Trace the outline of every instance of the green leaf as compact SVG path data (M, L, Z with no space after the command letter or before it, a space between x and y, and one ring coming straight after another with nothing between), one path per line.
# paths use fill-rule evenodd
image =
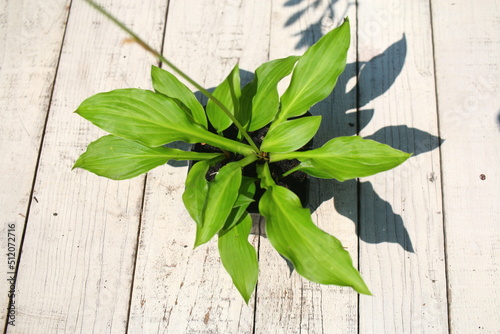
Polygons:
M85 100L75 112L102 129L114 135L139 142L146 146L157 147L175 141L183 141L189 143L206 143L229 151L247 155L252 153L253 149L248 145L213 134L191 120L182 107L173 99L162 94L140 89L120 89L109 92L97 94Z
M261 150L265 152L290 152L299 149L308 143L314 136L318 130L321 122L321 116L310 116L283 122L269 130L261 145Z
M190 215L200 228L203 221L203 216L208 190L208 182L205 177L206 174L210 166L210 161L199 161L193 165L189 171L185 184L185 190L182 196L183 201L186 208Z
M233 203L233 208L224 225L224 229L231 229L235 225L239 223L246 212L246 210L250 204L254 201L253 197L254 197L256 190L255 179L246 177L242 177L242 180L238 196L234 204Z
M155 66L151 66L151 73L153 86L156 91L167 96L178 100L184 104L187 108L191 117L192 117L195 122L201 125L207 130L207 119L203 107L196 98L192 91L185 85L177 79L174 75L167 71Z
M157 147L178 140L193 143L197 142L197 134L204 130L201 126L192 123L184 111L173 99L160 94L145 90L135 89L121 89L97 94L85 100L75 112L102 129L114 135L139 142L150 147Z
M350 286L360 293L371 294L357 270L353 267L351 258L348 252L344 250L339 240L318 228L312 221L309 210L302 208L299 198L291 191L283 187L275 185L268 187L259 204L259 210L266 219L266 234L273 247L283 256L291 262L298 273L309 280L322 284L333 284L343 286Z
M131 178L147 172L156 167L164 164L171 160L205 160L214 158L222 155L217 153L208 153L188 152L176 149L162 147L152 148L148 147L136 142L111 135L107 135L89 144L86 152L81 155L75 163L73 168L82 168L98 175L115 180L121 180Z
M253 197L255 193L256 189L256 187L255 183L256 179L244 176L243 175L242 179L238 197L234 205L234 207L238 207L244 205L249 204L254 201Z
M219 232L218 245L221 260L224 266L231 277L234 284L244 299L247 304L256 286L258 275L258 265L257 254L254 247L247 241L252 227L252 219L248 213L245 218L238 224L227 230L222 230Z
M237 64L225 80L217 87L213 93L213 96L217 98L223 105L227 107L230 113L234 115L238 113L239 103L239 99L241 95L239 68ZM220 107L211 100L209 99L206 109L209 120L216 130L220 133L231 125L232 121Z
M254 200L254 199L245 195L240 193L235 203L234 204L234 208L239 208L239 207L247 205L255 201Z
M295 64L300 57L296 56L291 56L286 58L274 60L263 64L256 69L255 73L255 77L252 82L243 88L242 93L241 114L237 117L240 122L245 125L249 123L247 127L249 131L253 131L262 128L273 120L279 109L279 96L277 86L280 80L290 74Z
M281 99L281 110L278 116L279 122L283 121L288 118L304 114L311 106L327 97L332 91L335 86L339 76L345 68L347 53L350 42L350 32L349 21L347 17L342 25L326 34L315 44L309 48L299 60L293 72L290 84Z
M368 176L391 169L399 165L408 159L411 155L375 141L367 140L356 136L352 137L338 137L331 140L318 149L304 152L294 152L294 156L301 161L301 164L287 173L287 175L297 170L301 170L313 176L320 178L334 178L340 181L343 181L355 178ZM271 158L271 160L279 158L279 154Z
M260 185L262 189L267 188L276 184L271 174L268 162L263 163L265 164L257 164L256 166L257 174L260 180Z
M214 181L208 183L208 189L202 215L201 220L197 222L198 226L196 236L195 247L207 242L223 227L232 210L238 196L242 178L242 170L238 163L234 162L228 164L220 169L216 176ZM199 218L191 216L195 219Z

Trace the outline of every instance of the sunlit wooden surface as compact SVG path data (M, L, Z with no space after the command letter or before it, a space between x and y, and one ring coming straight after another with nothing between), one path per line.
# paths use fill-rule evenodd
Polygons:
M8 333L447 333L500 333L500 241L499 237L500 141L499 69L500 57L500 11L495 0L433 0L427 1L345 0L223 0L103 0L99 2L205 87L215 87L238 62L245 82L252 78L250 73L262 62L300 53L348 16L351 22L352 42L347 66L333 94L310 111L324 119L314 145L320 145L335 136L359 134L414 154L406 163L394 170L354 182L311 181L310 207L317 225L340 238L375 296L359 296L350 289L311 283L290 272L284 260L275 252L257 226L251 241L258 250L260 265L259 284L248 306L244 303L221 264L215 241L193 250L195 227L181 201L187 167L184 163L166 165L134 180L115 182L70 167L89 143L104 133L72 112L85 98L99 92L126 87L151 88L149 70L159 62L81 0L20 0L0 2L0 254L5 254L0 273L0 320Z

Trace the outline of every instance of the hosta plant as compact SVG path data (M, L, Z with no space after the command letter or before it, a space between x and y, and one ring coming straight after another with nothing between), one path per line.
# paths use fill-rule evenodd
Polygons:
M256 69L253 81L241 88L238 65L234 68L224 81L211 93L196 83L101 8L95 6L132 35L137 42L156 55L177 74L192 84L208 97L207 106L202 106L193 93L171 73L153 65L151 72L153 91L138 89L120 89L95 95L82 102L75 112L110 134L89 144L87 150L79 157L74 166L114 180L128 179L142 174L171 160L191 160L196 161L188 172L182 199L187 210L196 224L195 248L206 243L216 236L222 263L247 303L257 283L258 267L256 252L248 240L253 221L247 210L259 188L265 190L258 202L258 210L265 219L266 235L273 247L292 264L297 273L314 282L353 287L358 293L371 294L339 240L323 231L314 224L309 209L303 208L298 195L280 184L287 175L300 172L319 178L334 178L340 181L367 176L396 167L407 159L410 155L380 143L355 136L333 138L321 147L310 150L301 149L316 135L322 116L304 116L312 106L330 94L345 66L350 39L350 31L348 18L341 25L324 36L301 56L293 56L264 63ZM181 141L191 144L202 143L219 149L212 152L185 151L165 146L175 141ZM281 175L270 172L274 163L286 160L298 161L296 166ZM289 86L280 97L276 86L285 77L291 75ZM254 165L255 175L244 175L243 170ZM235 129L230 137L225 136L229 128ZM259 140L255 139L254 133L262 134Z

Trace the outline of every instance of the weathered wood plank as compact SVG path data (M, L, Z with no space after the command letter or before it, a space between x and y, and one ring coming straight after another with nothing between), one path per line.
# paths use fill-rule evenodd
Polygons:
M434 0L432 4L440 129L442 137L446 140L442 147L443 185L447 252L448 288L450 303L450 328L452 333L500 333L500 316L499 310L500 291L498 284L500 277L500 244L499 205L500 173L499 100L500 26L498 2L492 0L479 2L472 5L467 1L450 1Z
M428 1L382 1L360 1L358 9L358 33L360 65L359 86L360 127L362 136L380 141L407 152L413 152L414 156L395 170L360 180L360 261L361 271L373 293L374 297L360 296L360 333L447 333L447 309L440 171L438 144L438 129L433 70L430 10Z
M287 264L272 247L266 238L262 236L260 251L261 274L259 279L256 312L256 333L357 333L357 295L352 289L321 285L304 280L296 273L291 274ZM354 134L356 130L356 92L346 93L352 89L355 78L356 44L356 8L347 1L339 1L333 5L328 2L320 2L318 7L315 2L273 1L270 59L275 59L285 57L292 54L301 54L324 34L340 24L345 16L349 14L351 21L352 45L348 58L349 65L339 81L334 94L311 109L311 113L322 116L322 125L315 140L315 146L320 146L328 140L336 136ZM313 213L313 220L324 230L340 239L351 255L356 266L358 242L356 231L357 215L356 182L343 183L312 179L311 184L310 203Z
M72 164L88 143L103 133L91 124L72 113L83 99L97 92L132 86L149 87L149 65L154 59L137 46L123 43L124 35L101 15L82 1L74 1L71 10L44 141L34 192L37 199L31 204L16 290L16 325L8 328L8 333L46 333L69 332L124 333L126 327L143 189L143 177L131 181L115 182L101 178L82 170L71 171ZM147 1L100 1L130 25L144 31L144 37L157 47L161 43L167 2Z
M187 169L185 163L160 167L148 174L147 184L131 310L129 329L130 333L253 333L253 299L247 307L220 262L216 239L194 250L195 225L184 208L182 200ZM167 57L205 87L213 87L220 83L238 62L242 70L252 71L261 63L267 60L270 6L267 1L188 1L170 1L164 48ZM254 244L258 242L258 237L252 237Z
M0 280L0 310L0 324L5 324L8 302L8 296L13 280L8 281L15 269L13 258L18 259L19 249L24 228L44 125L47 113L64 33L69 1L44 1L1 1L0 6L0 155L0 232L2 239L0 246L0 253L6 256L2 269L3 276Z

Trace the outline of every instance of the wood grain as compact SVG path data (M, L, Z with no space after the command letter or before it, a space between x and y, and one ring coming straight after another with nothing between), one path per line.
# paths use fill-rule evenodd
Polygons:
M132 86L149 86L148 69L153 59L137 46L123 43L124 35L93 9L81 1L75 1L72 6L44 140L34 191L37 201L32 201L16 287L16 324L8 328L9 333L32 333L83 332L114 333L126 331L130 292L143 190L143 178L122 182L116 182L101 178L82 170L71 171L72 164L90 141L97 138L102 132L72 112L84 98L100 91ZM133 27L140 27L146 31L145 38L160 47L166 3L144 2L101 2Z
M468 1L447 1L435 0L432 4L439 114L441 136L446 140L442 147L443 185L449 296L450 302L450 329L452 333L500 333L500 316L498 304L500 293L498 286L500 275L500 230L498 210L500 182L500 153L499 78L500 74L499 63L500 27L498 1L483 1L472 7Z
M0 310L0 323L4 324L6 319L6 311L9 303L7 291L11 290L10 284L7 280L15 270L7 266L7 258L18 257L29 204L34 176L46 117L48 110L68 13L66 7L70 1L48 1L43 5L38 1L1 1L0 6L0 137L0 224L0 231L2 238L0 245L0 253L5 255L3 276L0 280ZM8 235L8 225L12 227L13 235Z
M413 154L411 158L396 169L360 180L360 261L361 271L373 293L374 297L360 296L360 333L444 333L448 331L443 229L437 112L435 96L429 2L425 1L360 1L358 11L358 52L360 59L359 89L360 127L362 136L379 141Z

